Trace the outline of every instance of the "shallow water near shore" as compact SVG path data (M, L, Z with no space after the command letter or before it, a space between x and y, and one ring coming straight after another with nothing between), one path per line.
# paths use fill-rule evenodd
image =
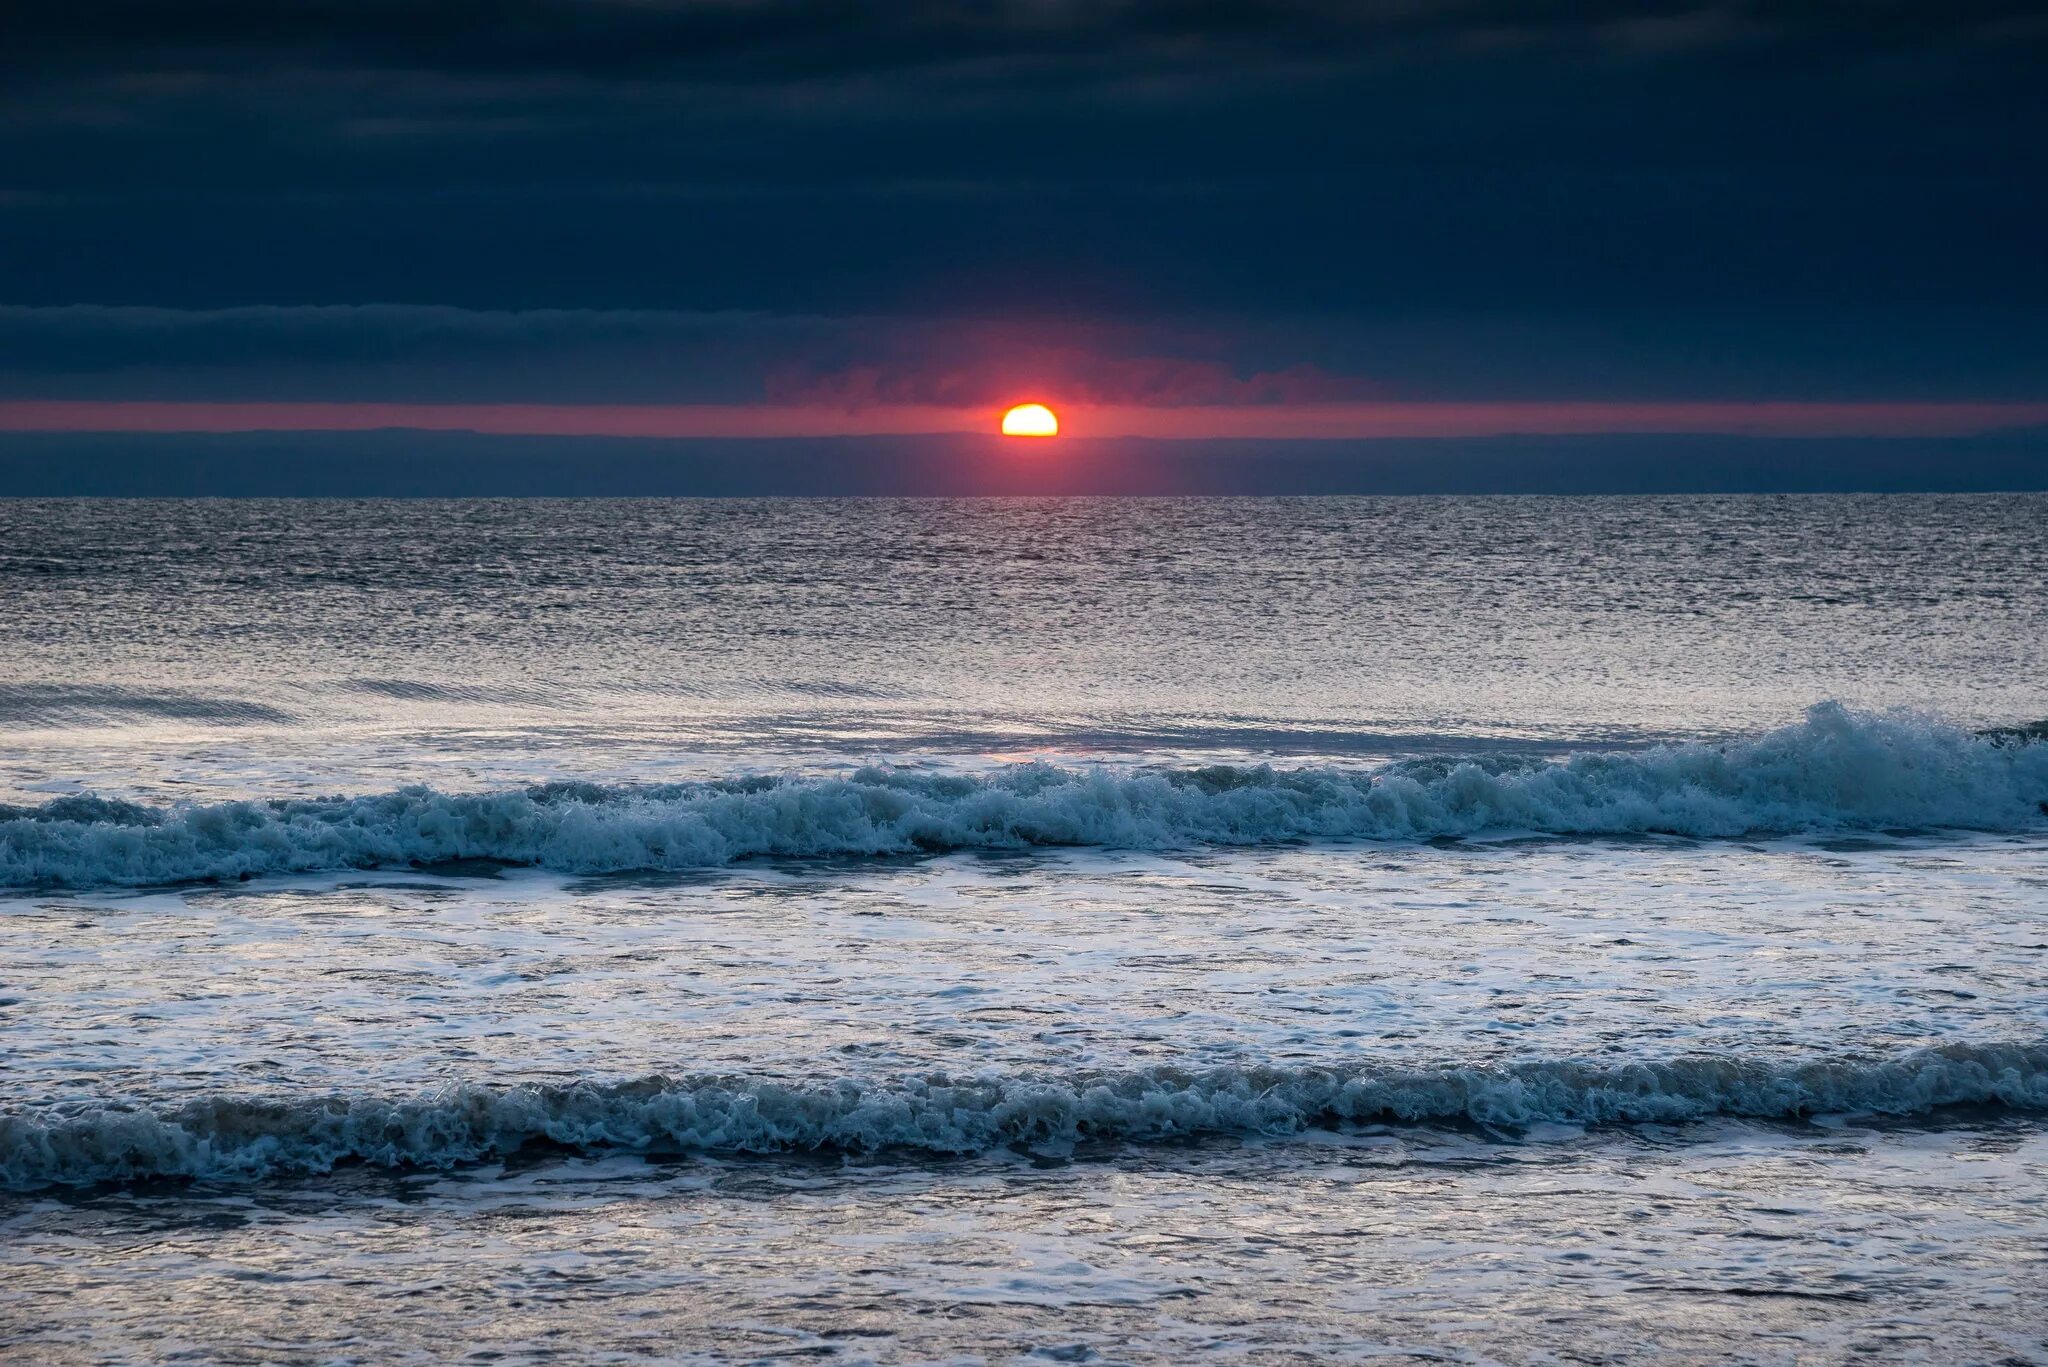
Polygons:
M1567 1134L1503 1146L1472 1135L1383 1130L1303 1141L1206 1142L1049 1162L1008 1154L944 1161L548 1159L447 1173L368 1173L245 1189L140 1189L21 1203L1 1222L12 1268L0 1310L47 1362L159 1359L310 1362L463 1360L1244 1361L1870 1360L2027 1361L2039 1356L2048 1143L2039 1126L1988 1118L1928 1128L1711 1126L1603 1139Z
M2048 748L2024 732L2048 714L2048 501L2018 498L0 505L0 617L24 648L0 664L0 1354L36 1361L1330 1361L2048 1361L2048 926Z

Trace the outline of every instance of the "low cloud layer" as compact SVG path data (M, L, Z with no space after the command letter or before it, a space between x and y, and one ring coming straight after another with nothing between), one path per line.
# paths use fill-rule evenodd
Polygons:
M1675 332L1657 315L1576 324L1537 317L1327 318L1031 319L855 316L729 311L553 309L499 310L414 305L250 306L216 309L0 305L0 401L775 404L857 411L880 406L979 407L1035 398L1058 403L1157 407L1288 406L1400 401L2022 402L2040 398L2048 341L2025 315L1952 314L1874 348L1871 316L1855 311L1808 330L1697 318Z
M0 307L0 397L328 401L627 401L677 403L766 403L854 410L900 405L981 406L1032 396L1073 403L1178 406L1317 402L1372 397L1381 387L1298 358L1271 363L1243 354L1262 339L1195 327L1131 326L633 310L488 310L384 305L202 310L94 306Z

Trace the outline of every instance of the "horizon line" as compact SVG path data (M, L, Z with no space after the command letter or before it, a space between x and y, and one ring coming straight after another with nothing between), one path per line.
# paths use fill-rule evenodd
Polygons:
M1327 440L1526 436L1689 435L1805 437L1957 437L2048 424L2048 402L1695 401L1362 401L1338 403L1176 407L1053 403L1062 423L1061 438L1010 438L1035 444L1095 438ZM789 438L955 436L995 436L1003 406L882 405L852 409L807 405L727 404L413 403L330 401L0 400L0 433L189 433L433 431L512 436L663 438Z

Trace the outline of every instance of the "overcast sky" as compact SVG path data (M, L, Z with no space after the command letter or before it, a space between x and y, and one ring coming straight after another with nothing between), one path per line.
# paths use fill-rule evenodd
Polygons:
M2021 405L2048 400L2048 6L2015 4L1241 3L1237 0L839 4L749 0L361 0L30 3L8 7L0 54L0 403L252 402L976 407L1028 396L1078 406L1190 407L1652 402Z

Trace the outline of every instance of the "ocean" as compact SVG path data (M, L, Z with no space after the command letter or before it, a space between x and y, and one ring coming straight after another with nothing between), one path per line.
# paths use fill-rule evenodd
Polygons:
M2048 495L1835 497L992 500L0 501L0 1360L37 1363L1212 1362L2048 1363Z

